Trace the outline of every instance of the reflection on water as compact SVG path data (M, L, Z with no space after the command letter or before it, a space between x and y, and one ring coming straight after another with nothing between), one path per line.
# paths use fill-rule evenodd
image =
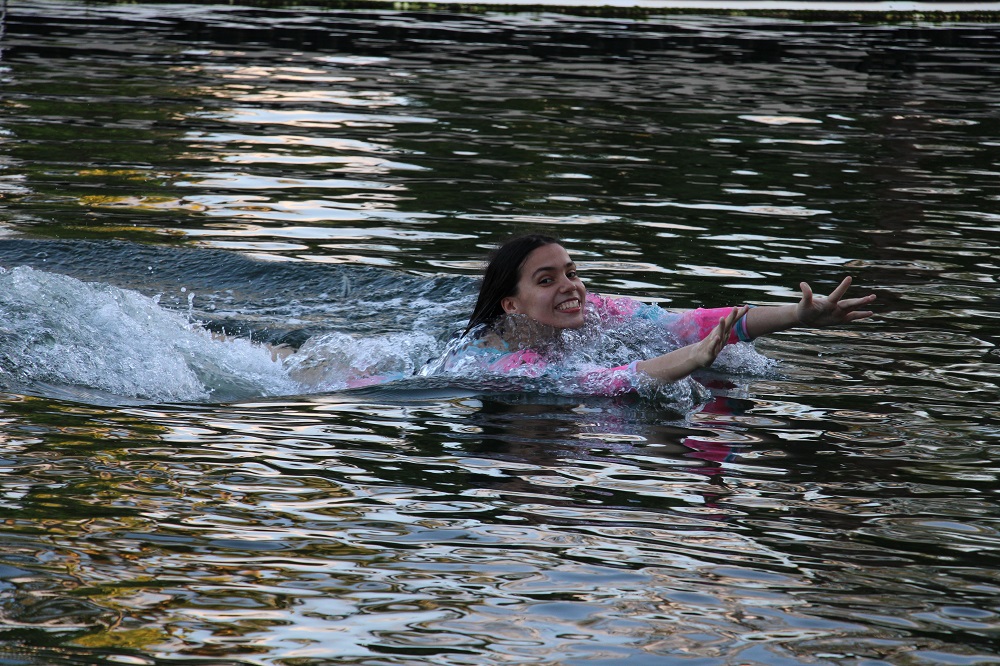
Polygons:
M0 52L5 111L0 120L0 351L0 660L5 664L646 664L979 664L1000 662L997 358L998 100L996 24L922 21L892 24L679 15L638 19L439 11L276 9L199 5L104 6L30 1L11 8ZM613 398L564 395L544 387L424 378L343 391L343 376L359 365L412 373L465 322L486 248L508 234L538 228L563 236L593 291L627 295L677 308L791 301L802 278L824 293L846 273L879 294L878 319L852 329L790 332L756 343L759 355L741 355L698 377L702 389ZM276 364L264 343L299 349L298 375Z

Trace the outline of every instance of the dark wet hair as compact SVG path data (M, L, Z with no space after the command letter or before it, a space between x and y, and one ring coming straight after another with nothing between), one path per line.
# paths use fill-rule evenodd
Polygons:
M488 257L488 263L485 270L476 305L463 336L480 324L492 325L504 312L501 302L507 296L515 295L520 277L520 270L529 254L536 249L546 245L560 243L556 238L539 234L530 234L510 239L492 251Z

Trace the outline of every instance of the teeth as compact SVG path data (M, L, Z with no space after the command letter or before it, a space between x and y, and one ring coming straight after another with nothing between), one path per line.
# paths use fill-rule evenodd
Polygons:
M579 308L579 300L571 300L573 301L568 301L557 306L557 310L562 310L575 309Z

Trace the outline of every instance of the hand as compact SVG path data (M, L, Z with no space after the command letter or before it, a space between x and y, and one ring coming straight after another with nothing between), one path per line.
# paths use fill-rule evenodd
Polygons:
M740 308L733 307L728 315L720 318L717 326L701 340L654 358L640 361L635 366L637 370L661 381L677 381L697 370L712 364L728 341L735 324L749 309L745 306Z
M848 275L828 297L818 297L814 295L808 283L804 282L799 284L803 295L796 307L796 315L800 324L811 327L821 327L838 325L870 317L874 312L860 309L876 300L876 296L872 294L859 298L841 300L852 282L852 278Z
M706 367L712 364L729 341L733 326L750 309L746 306L738 307L733 307L727 316L719 319L718 325L700 341L692 344L693 360L701 367Z

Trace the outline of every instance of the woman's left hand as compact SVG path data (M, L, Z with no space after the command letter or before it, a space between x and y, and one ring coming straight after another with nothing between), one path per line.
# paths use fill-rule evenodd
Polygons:
M809 284L805 282L800 283L802 298L796 307L796 315L800 324L804 326L816 327L834 326L867 318L873 315L873 311L861 309L875 301L876 297L873 293L860 298L842 299L852 282L852 278L848 275L828 297L814 296Z
M636 362L635 369L661 381L677 381L697 370L711 365L725 346L730 337L733 326L749 309L745 306L739 308L733 307L725 317L720 317L717 324L707 336L699 341L653 358Z

